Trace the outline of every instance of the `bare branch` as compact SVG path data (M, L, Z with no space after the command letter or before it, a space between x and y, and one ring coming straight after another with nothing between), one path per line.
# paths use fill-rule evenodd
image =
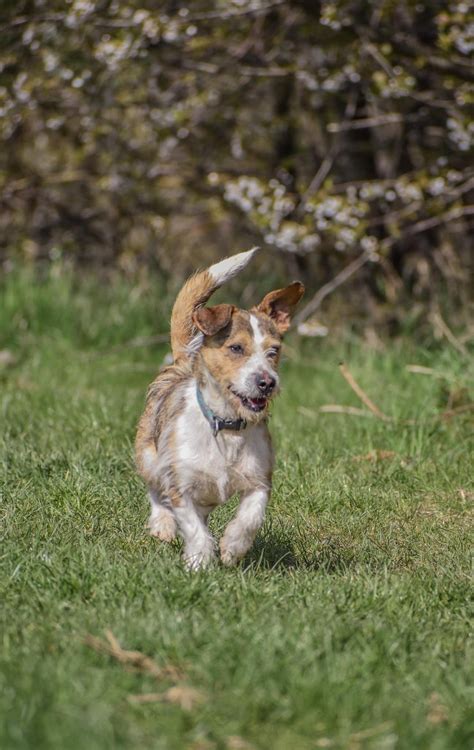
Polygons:
M422 220L408 227L402 232L400 236L386 238L381 244L381 249L384 250L389 248L406 237L415 235L423 232L435 227L461 218L465 216L474 215L474 205L467 205L469 206L456 207L441 215Z
M198 13L178 19L179 20L186 23L207 20L226 20L241 16L264 14L287 3L286 0L273 0L275 1L264 5L256 5L241 9L235 9L219 11L211 11Z
M233 75L237 74L248 77L267 78L280 78L292 75L296 72L294 68L290 67L287 68L275 66L265 67L260 67L244 65L237 66L228 63L227 66L218 66L217 64L204 62L193 62L183 59L182 64L183 69L191 70L211 75L215 75L227 72Z
M395 33L393 39L398 46L401 53L411 57L415 56L425 58L427 65L444 72L453 74L469 80L474 80L474 72L472 66L472 62L457 55L450 51L449 57L445 58L435 55L430 47L419 42L413 35L409 35L405 33Z
M456 197L470 191L472 189L474 189L474 177L472 174L466 181L455 187L454 187L447 191L447 195L452 195Z
M328 152L315 175L304 193L298 206L298 213L301 215L308 199L311 195L316 194L332 168L336 157L340 149L341 141L337 134ZM348 123L355 113L357 100L357 93L351 92L345 109L343 123Z
M209 20L228 20L239 17L252 15L256 16L265 14L285 4L287 0L276 0L265 5L254 5L247 8L217 11L204 11L193 15L181 16L170 18L174 23L186 24ZM52 13L48 14L20 16L1 26L0 32L33 22L63 22L68 18L68 13ZM88 13L78 18L79 22L92 21L94 25L120 29L134 28L140 26L138 21L117 18L95 17L96 13Z
M359 398L375 416L383 421L388 422L392 421L392 418L383 413L374 403L360 386L350 372L343 362L339 366L340 371L346 381Z
M455 416L462 415L474 410L474 403L470 403L451 409L445 411L440 414L438 418L445 419L449 419Z
M323 301L323 300L344 283L369 261L373 261L377 259L373 252L369 251L365 251L350 263L330 281L321 287L307 305L304 306L300 313L295 316L295 322L297 325L303 322L317 310Z
M432 368L420 365L412 364L408 364L405 369L409 372L415 374L419 374L431 376L437 378L444 380L448 378L443 374L436 371Z
M383 55L381 54L376 46L366 39L363 39L363 46L364 50L368 52L378 64L387 74L389 77L393 78L395 74L392 67Z
M205 695L200 691L187 685L176 685L160 693L146 693L129 695L127 699L131 704L143 704L161 702L165 702L178 705L182 710L191 711L197 705L205 701Z
M319 413L331 413L362 417L375 417L389 423L396 423L413 426L423 424L429 424L439 420L445 420L474 411L474 403L470 403L435 414L423 420L411 419L398 420L382 412L357 382L344 363L340 363L339 368L346 381L369 411L355 407L338 404L328 404L321 406L317 412L302 406L298 407L298 413L316 420ZM406 368L412 372L427 374L434 374L438 377L440 376L430 369L415 365L410 365ZM381 452L387 454L386 458L390 452Z
M38 16L31 15L27 16L20 16L1 26L0 27L0 33L7 30L27 24L31 22L53 22L64 21L67 15L66 13L55 13L51 14L46 14Z
M468 351L464 345L456 337L446 323L439 312L440 311L434 311L431 316L432 321L435 326L440 332L460 354L466 357L470 356Z
M328 124L327 127L328 132L335 133L352 130L376 127L392 123L397 123L406 121L409 119L418 119L418 116L414 116L410 117L395 113L388 113L388 114L366 118L362 118L348 122L337 123L333 122Z
M382 225L398 220L417 212L423 205L423 201L418 200L396 211L393 211L373 218L368 220L367 226L370 227Z
M346 414L354 416L373 417L373 415L371 412L361 409L357 407L347 406L335 404L328 404L320 407L319 410L322 413L333 413Z
M128 651L123 649L114 635L110 630L105 630L106 641L89 634L85 637L84 642L91 648L100 653L106 654L111 656L121 663L125 665L146 673L158 679L168 678L175 679L183 679L183 673L173 665L167 665L163 667L158 666L155 661L141 652L137 651Z

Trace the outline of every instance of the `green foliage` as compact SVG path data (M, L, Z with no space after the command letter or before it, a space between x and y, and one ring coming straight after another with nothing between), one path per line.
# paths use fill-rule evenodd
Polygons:
M166 273L179 273L223 252L255 241L269 244L288 266L313 282L338 271L352 256L367 251L375 262L364 271L373 291L384 287L380 279L402 280L398 286L421 298L431 295L436 277L449 277L457 288L470 264L473 176L470 164L474 134L470 109L473 99L471 63L473 15L465 2L390 2L279 0L202 0L174 2L74 0L60 1L21 0L4 4L1 16L0 77L0 225L4 260L65 257L117 265L131 271L151 257Z
M158 285L147 290L51 277L39 283L19 275L2 286L0 297L0 339L17 360L1 370L0 494L2 511L0 700L1 706L0 746L13 750L98 750L145 747L179 750L358 748L410 750L462 750L472 744L472 662L469 564L472 522L472 423L467 412L449 420L430 419L448 406L448 395L471 386L465 360L439 345L419 349L405 341L377 353L348 336L344 343L305 342L284 365L282 394L274 408L272 423L278 457L272 506L256 546L240 568L188 575L180 564L179 545L161 546L145 533L146 493L132 466L132 442L146 387L166 351L162 347L130 345L130 340L153 333L170 311ZM160 702L139 706L128 703L127 695L161 691L168 686L88 649L83 640L88 632L100 637L110 627L125 648L142 650L160 664L173 663L185 669L192 684L206 693L206 701L189 713ZM383 411L401 421L386 423L375 419L317 412L326 402L360 406L336 368L342 358ZM214 532L220 533L234 509L226 506L213 519ZM433 368L436 377L411 374L405 367L409 362Z

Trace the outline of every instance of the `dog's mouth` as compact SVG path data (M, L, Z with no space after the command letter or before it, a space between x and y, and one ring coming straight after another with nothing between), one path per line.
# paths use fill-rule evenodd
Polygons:
M244 408L248 409L253 412L258 413L264 410L268 402L268 398L264 396L257 397L253 398L244 396L235 391L236 390L231 389L231 391L240 401Z

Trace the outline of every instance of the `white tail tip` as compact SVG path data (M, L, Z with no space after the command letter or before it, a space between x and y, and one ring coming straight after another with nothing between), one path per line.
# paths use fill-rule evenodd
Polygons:
M208 270L213 279L219 286L227 282L245 268L259 249L259 247L257 246L250 250L229 257L211 266Z

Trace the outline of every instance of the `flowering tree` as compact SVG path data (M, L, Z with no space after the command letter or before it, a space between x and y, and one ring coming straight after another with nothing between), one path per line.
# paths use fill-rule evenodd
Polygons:
M397 295L397 289L431 289L434 275L455 277L457 289L471 262L474 171L472 166L474 78L470 57L474 44L474 16L465 2L328 0L207 0L155 2L136 0L20 0L2 12L0 84L0 188L3 259L69 256L130 267L157 254L160 265L169 272L190 251L195 266L207 245L222 254L221 241L240 247L242 232L267 245L311 280L322 280L348 268L365 268L365 279L382 295Z

